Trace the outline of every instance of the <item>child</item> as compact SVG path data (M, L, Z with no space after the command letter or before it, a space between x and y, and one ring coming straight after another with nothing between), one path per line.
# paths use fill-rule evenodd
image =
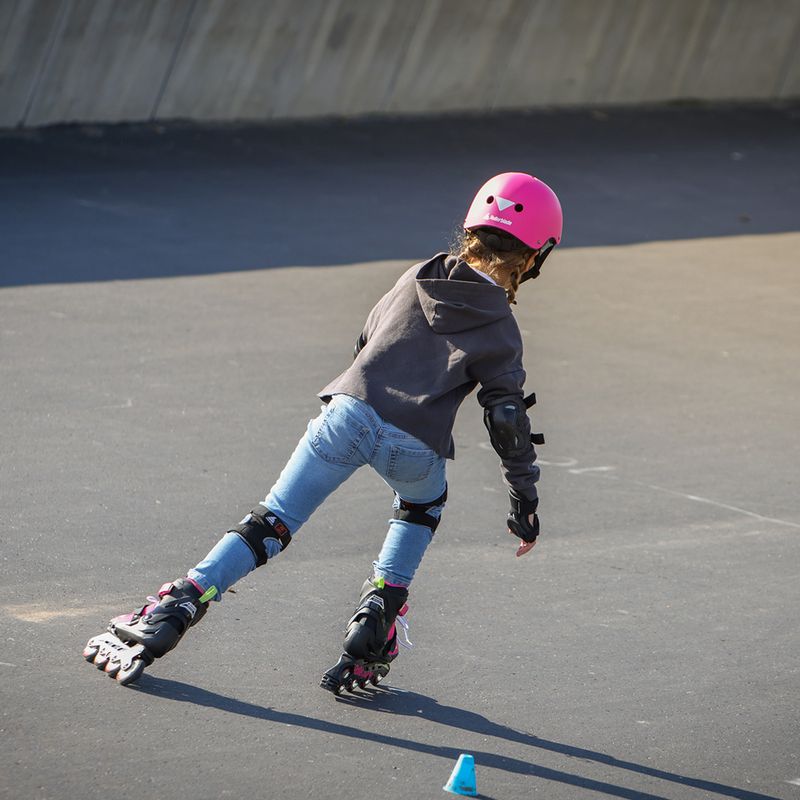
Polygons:
M562 213L556 194L542 181L523 173L504 173L489 180L477 193L466 216L463 235L453 254L441 253L407 271L371 311L356 344L353 364L319 393L326 406L312 422L267 497L224 537L187 576L162 586L157 597L133 613L112 619L107 632L90 640L83 655L124 684L134 681L153 660L166 654L206 612L210 602L251 571L281 553L317 507L359 467L369 463L394 491L393 515L387 536L346 631L343 656L322 678L321 685L334 693L381 681L398 652L396 622L403 625L409 586L438 525L447 497L445 463L455 455L451 432L459 405L475 387L493 447L500 457L512 507L507 518L508 531L521 539L517 557L532 550L539 532L536 457L526 410L535 400L523 397L522 339L510 308L523 281L536 277L547 255L561 239Z

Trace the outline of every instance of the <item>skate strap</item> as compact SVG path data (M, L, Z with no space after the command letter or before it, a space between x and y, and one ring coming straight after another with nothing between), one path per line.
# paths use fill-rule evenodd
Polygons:
M204 603L208 602L214 598L218 593L217 587L212 585L209 589L202 594L198 600L199 603Z
M150 595L147 596L147 604L140 609L134 612L134 617L141 617L151 612L159 603L161 596L160 592L158 597Z

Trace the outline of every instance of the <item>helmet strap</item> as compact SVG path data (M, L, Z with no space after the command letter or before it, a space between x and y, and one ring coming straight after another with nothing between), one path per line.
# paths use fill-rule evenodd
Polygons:
M538 277L543 263L546 258L554 248L556 243L553 239L550 239L542 246L536 256L532 267L521 276L520 284L530 279L534 279Z

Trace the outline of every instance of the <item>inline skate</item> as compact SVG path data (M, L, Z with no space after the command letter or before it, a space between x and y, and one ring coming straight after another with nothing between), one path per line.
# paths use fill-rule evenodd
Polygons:
M387 585L382 578L372 578L367 580L362 588L359 605L347 625L343 652L338 662L323 675L320 686L338 696L343 689L351 693L357 685L362 690L369 684L377 686L389 672L390 664L399 654L399 645L409 648L413 646L407 636L408 624L406 620L408 591L405 587ZM403 638L398 637L398 625L403 634Z
M182 578L172 582L166 583L160 588L156 597L148 597L146 605L130 613L116 617L110 621L106 632L90 639L83 651L83 657L123 685L133 683L141 676L145 668L174 648L188 629L200 621L207 611L208 603L216 594L216 586L205 592L202 588L188 578Z

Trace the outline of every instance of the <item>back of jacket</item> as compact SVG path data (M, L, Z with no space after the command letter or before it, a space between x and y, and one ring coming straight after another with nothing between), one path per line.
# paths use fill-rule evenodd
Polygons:
M408 270L370 312L362 334L363 345L351 366L319 392L325 403L336 393L350 394L369 403L381 417L423 441L442 456L451 458L455 455L452 434L456 413L464 398L479 385L478 399L483 407L506 397L522 397L525 373L522 367L522 339L504 291L454 256L440 254ZM530 500L535 499L539 473L532 445L528 454L502 461L506 482Z

